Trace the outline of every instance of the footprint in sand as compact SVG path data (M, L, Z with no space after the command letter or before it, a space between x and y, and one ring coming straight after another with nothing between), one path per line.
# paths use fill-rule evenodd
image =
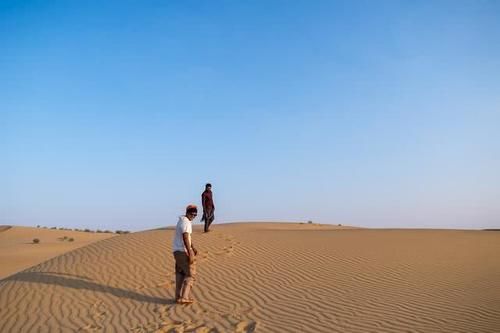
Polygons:
M98 325L90 324L83 327L78 330L80 332L94 332L102 329L104 327L102 327Z
M171 307L172 306L166 305L163 305L159 306L153 310L155 312L160 314L161 315L167 313L168 313L168 312Z
M223 321L231 327L231 332L242 333L253 333L256 329L257 323L254 321L247 318L243 318L241 313L233 312L235 313L225 314L217 313L206 310L195 310L196 315L194 320L185 320L181 321L177 320L172 320L170 313L169 313L173 306L166 305L162 305L155 308L154 311L157 315L157 320L149 323L139 325L130 329L131 332L138 333L148 332L161 333L182 333L186 332L199 333L215 333L219 331L206 321Z
M232 254L233 250L233 247L231 246L229 247L224 247L221 251L214 253L217 255L227 255Z
M256 327L257 326L255 321L250 321L242 321L237 324L235 328L235 332L240 333L250 333L255 331Z
M233 253L235 246L235 245L239 244L239 242L235 242L235 238L231 236L221 235L219 237L224 239L225 241L229 243L228 245L224 246L222 250L214 253L217 255L228 255Z
M167 288L172 286L175 285L175 281L173 280L171 280L169 281L157 284L156 285L155 287L165 287Z
M106 307L103 302L98 300L93 303L89 310L88 314L91 320L89 320L95 322L87 325L81 328L77 331L84 332L92 332L99 331L103 329L103 327L99 325L104 319L106 315Z
M199 252L196 258L197 262L203 262L207 260L208 260L209 256L209 251L205 251L203 252Z
M185 322L167 320L162 322L157 329L152 332L157 333L180 333L184 332L203 333L208 333L213 332L213 329L204 325L203 323L199 322L183 321Z
M224 318L229 321L229 322L233 327L233 332L240 333L250 333L255 331L257 325L255 321L251 320L243 320L241 313L231 313L233 314L228 314L221 316Z
M95 320L101 320L105 317L106 313L106 308L102 301L96 301L92 306L89 313L91 317Z

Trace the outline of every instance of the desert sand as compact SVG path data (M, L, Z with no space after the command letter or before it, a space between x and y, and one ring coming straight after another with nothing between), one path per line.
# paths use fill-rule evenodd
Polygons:
M199 225L194 229L193 240L200 252L197 259L197 283L193 292L197 302L192 305L175 305L173 298L174 286L173 257L170 249L173 231L165 229L147 231L113 237L73 250L6 278L0 281L0 332L326 332L500 332L500 232L448 230L387 230L361 229L303 224L241 223L215 226L212 232L203 234Z
M115 236L114 234L102 233L92 233L63 230L44 229L44 228L0 226L0 279L4 278L12 274L40 263L44 261L66 252L89 244L93 242ZM40 244L32 244L35 238L40 240ZM63 240L64 237L73 238L73 241Z

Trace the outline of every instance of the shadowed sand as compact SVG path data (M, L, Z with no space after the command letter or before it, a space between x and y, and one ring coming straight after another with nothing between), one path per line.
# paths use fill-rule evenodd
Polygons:
M61 230L45 229L44 228L0 226L0 279L4 278L8 276L66 252L89 244L93 242L115 236L114 234L104 233L91 233ZM75 240L71 242L61 239L66 236ZM40 244L32 244L35 238L40 240Z
M212 232L204 234L199 226L195 228L193 239L200 252L197 259L199 276L193 292L197 302L189 306L176 305L173 301L173 259L170 249L173 230L153 230L110 238L76 249L0 281L0 332L51 332L55 331L106 332L438 332L494 332L500 330L500 233L479 231L435 230L375 230L302 224L239 223L215 226Z

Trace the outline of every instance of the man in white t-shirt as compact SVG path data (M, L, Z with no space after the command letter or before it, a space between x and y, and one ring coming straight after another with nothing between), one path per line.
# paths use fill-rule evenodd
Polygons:
M196 272L195 261L195 257L198 251L194 248L191 237L192 231L192 222L197 215L197 207L194 205L188 205L186 208L186 215L180 216L176 228L173 243L173 252L175 260L176 286L175 296L177 304L189 304L193 303L193 299L190 296L195 279Z

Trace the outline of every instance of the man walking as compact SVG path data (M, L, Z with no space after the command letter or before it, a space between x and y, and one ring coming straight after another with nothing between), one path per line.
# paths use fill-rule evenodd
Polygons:
M208 182L205 187L205 191L202 194L202 198L203 214L202 221L204 221L204 232L209 232L209 228L212 223L214 220L214 215L215 207L214 205L212 191L211 192L212 185Z
M176 287L175 292L176 303L181 304L190 304L194 302L190 295L195 279L196 272L195 261L195 257L198 251L194 248L191 237L192 231L192 222L197 215L197 207L194 205L188 205L186 208L186 215L180 216L176 228L173 243L173 251L175 262Z

